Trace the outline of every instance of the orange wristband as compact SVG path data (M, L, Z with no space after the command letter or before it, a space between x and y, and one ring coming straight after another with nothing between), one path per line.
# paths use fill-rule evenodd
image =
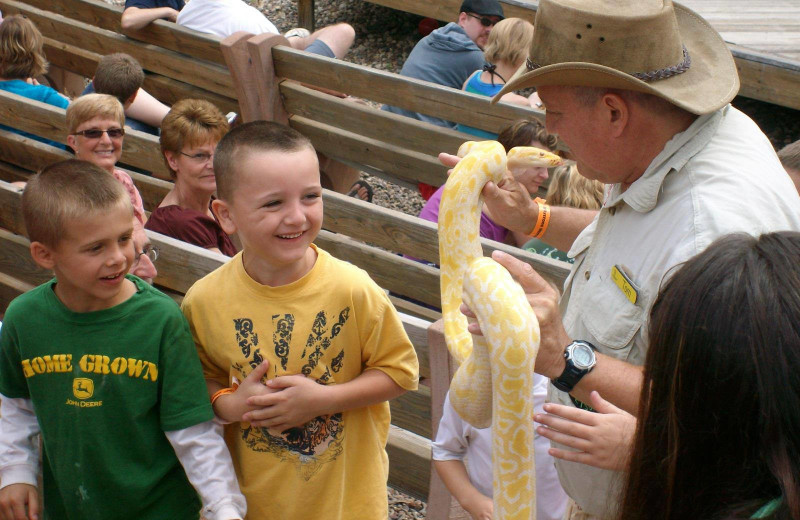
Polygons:
M529 236L533 238L540 238L545 232L549 224L551 211L550 207L545 200L538 197L533 201L537 203L539 209L536 223Z
M212 406L216 400L223 395L230 394L234 392L238 387L238 385L234 383L233 387L220 389L211 396L211 401Z

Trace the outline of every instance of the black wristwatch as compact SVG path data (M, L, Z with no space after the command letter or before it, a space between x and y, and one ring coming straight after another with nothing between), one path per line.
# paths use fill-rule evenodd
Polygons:
M566 362L566 367L559 377L551 381L554 386L561 391L569 393L582 378L593 369L596 363L595 351L597 350L595 346L586 341L580 340L575 340L566 347L564 354Z

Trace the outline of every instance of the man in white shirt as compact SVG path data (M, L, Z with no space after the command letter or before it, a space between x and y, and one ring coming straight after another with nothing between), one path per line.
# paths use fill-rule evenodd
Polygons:
M241 0L190 0L179 13L177 17L178 24L191 29L225 38L239 31L243 31L255 34L270 33L279 34L278 29L267 17L254 7ZM355 32L350 24L340 23L325 27L311 34L306 31L294 30L287 33L291 46L297 49L332 58L342 59L354 42Z
M531 267L503 254L494 255L522 284L541 325L541 343L535 369L552 380L548 401L583 408L601 405L593 391L632 415L638 412L649 312L662 283L673 268L703 250L718 237L737 231L753 235L780 230L800 230L800 199L768 140L753 121L729 104L740 87L733 58L721 37L697 14L668 0L621 0L610 13L604 0L541 0L528 60L494 99L510 91L535 86L546 109L546 127L567 143L582 175L609 184L605 204L599 212L537 205L512 179L483 189L484 201L500 226L531 234L575 258L562 298ZM560 481L573 502L564 518L575 520L614 518L620 475L611 470L625 467L625 438L620 434L618 456L601 456L563 420L546 415L539 433L553 440ZM453 164L457 159L443 156L443 162Z

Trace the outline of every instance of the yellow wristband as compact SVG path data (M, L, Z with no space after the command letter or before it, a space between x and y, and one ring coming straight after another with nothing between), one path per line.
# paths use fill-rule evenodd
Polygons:
M551 211L550 207L545 200L538 197L533 201L537 203L539 209L536 223L533 229L529 235L533 238L541 238L545 232L549 224Z

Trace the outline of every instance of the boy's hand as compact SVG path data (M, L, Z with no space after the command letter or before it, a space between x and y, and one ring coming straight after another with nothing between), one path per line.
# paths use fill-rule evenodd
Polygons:
M327 388L302 375L289 375L277 377L267 382L267 385L274 393L253 396L247 399L247 405L251 408L258 408L244 414L243 421L250 422L253 426L272 428L282 431L305 424L315 417L332 413L329 403Z
M0 489L0 520L37 520L39 517L39 512L38 491L36 487L28 484L19 483L10 485Z
M265 361L251 371L238 387L235 392L226 395L220 396L214 404L215 413L222 419L229 422L237 422L242 421L245 413L258 408L247 403L249 397L265 394L273 393L277 391L266 386L261 380L265 375L269 367L269 361Z

